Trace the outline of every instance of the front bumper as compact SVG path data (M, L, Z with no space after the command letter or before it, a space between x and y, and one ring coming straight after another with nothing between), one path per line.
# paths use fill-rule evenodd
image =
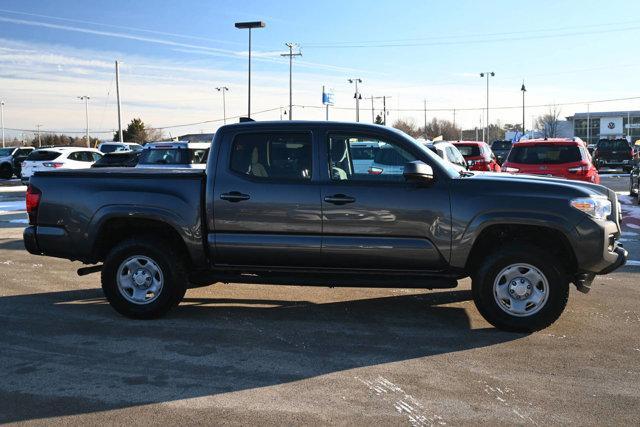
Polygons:
M620 235L620 231L616 222L610 220L604 221L597 221L590 218L586 218L576 226L579 239L574 247L576 258L580 272L599 274L607 274L612 272L626 263L628 253L617 241Z

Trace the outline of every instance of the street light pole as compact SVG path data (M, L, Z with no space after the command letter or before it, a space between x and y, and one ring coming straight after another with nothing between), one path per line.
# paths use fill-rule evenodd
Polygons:
M525 132L525 94L526 90L524 82L524 80L521 87L522 95L522 132L523 136Z
M5 103L4 101L0 101L0 119L2 130L2 147L5 148L5 139L4 120L4 107Z
M42 125L40 124L38 124L36 125L37 129L38 145L39 149L41 146L41 138L40 129Z
M119 68L119 62L115 60L116 82L117 105L118 121L118 139L120 143L124 142L123 138L122 123L122 115L121 106L120 91Z
M225 92L229 90L228 87L224 86L220 86L222 87L218 87L214 88L219 92L222 92L223 108L223 123L226 124L226 109Z
M87 147L90 147L89 126L88 105L88 100L91 98L88 96L86 96L82 95L84 96L79 96L78 99L86 101L85 102L85 107L86 127L86 143Z
M489 77L491 77L495 76L495 73L491 71L492 72L486 72L480 73L480 77L482 78L486 76L486 132L486 140L485 142L489 143L490 138L489 131L490 122L489 121Z
M248 110L247 117L250 118L251 116L251 57L252 29L255 28L264 28L266 24L262 21L255 21L251 22L239 22L235 23L235 27L239 29L249 29L249 39L248 62Z
M292 66L293 56L302 56L302 54L299 50L297 53L293 53L293 48L299 45L292 43L284 43L289 49L289 53L280 55L284 57L289 57L289 120L292 120Z
M356 78L350 79L352 78L348 79L349 83L355 83L355 93L354 97L356 100L356 122L359 122L359 102L362 98L359 92L358 87L358 83L362 83L362 79L358 78Z

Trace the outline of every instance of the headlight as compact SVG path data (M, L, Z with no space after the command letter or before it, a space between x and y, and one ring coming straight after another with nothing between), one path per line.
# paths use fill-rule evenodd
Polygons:
M590 196L592 197L578 198L570 201L571 206L597 219L606 219L607 216L611 214L612 208L611 202L605 196Z

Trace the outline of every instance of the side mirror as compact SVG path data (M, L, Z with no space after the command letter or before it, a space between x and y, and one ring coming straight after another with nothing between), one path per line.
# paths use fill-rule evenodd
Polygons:
M405 164L404 169L403 175L407 180L412 181L432 181L434 178L433 170L431 166L426 164L421 161L414 161Z

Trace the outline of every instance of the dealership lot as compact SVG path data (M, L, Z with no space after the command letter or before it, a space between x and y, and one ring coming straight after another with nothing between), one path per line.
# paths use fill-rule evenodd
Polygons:
M589 296L572 289L568 308L558 322L547 329L531 335L498 332L481 318L471 300L469 280L452 291L234 285L220 285L188 291L184 303L167 317L157 321L134 321L117 316L102 297L98 275L79 277L74 272L81 264L27 254L20 239L25 220L22 202L25 190L16 182L0 187L0 347L0 368L5 375L0 385L0 422L56 420L76 424L126 422L167 423L238 423L295 424L308 423L429 425L472 424L639 424L640 382L640 319L638 275L640 271L640 208L625 194L629 177L614 174L602 176L602 184L620 192L625 216L622 240L633 262L610 275L598 277Z

